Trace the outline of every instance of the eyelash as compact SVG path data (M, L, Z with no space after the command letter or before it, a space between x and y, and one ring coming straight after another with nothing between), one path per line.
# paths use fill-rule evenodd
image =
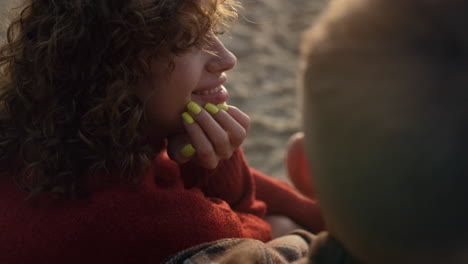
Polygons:
M214 30L212 32L215 37L220 36L225 34L225 31L221 30L222 31ZM202 45L202 41L198 41L200 42L195 42L189 45L188 48L199 47Z

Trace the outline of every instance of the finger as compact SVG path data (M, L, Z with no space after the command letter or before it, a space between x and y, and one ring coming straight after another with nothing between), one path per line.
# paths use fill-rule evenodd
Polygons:
M186 112L181 115L183 116L185 129L195 150L196 150L195 155L201 166L205 168L212 169L216 168L219 160L212 145L210 141L201 127L194 120L188 117L192 117Z
M250 117L246 114L237 108L237 107L229 105L228 108L228 110L226 112L231 116L232 116L247 132L250 126Z
M190 142L190 137L186 134L178 134L180 135L171 136L168 140L167 153L170 158L178 163L183 164L191 160L195 153L195 149Z
M230 139L227 133L221 126L207 111L203 109L194 102L190 102L187 107L191 113L191 115L199 126L200 126L205 133L209 140L213 146L216 153L221 159L228 159L232 154L235 149L231 146Z
M246 137L247 133L246 129L230 115L224 111L222 106L215 106L211 104L206 104L204 107L218 123L228 133L230 140L231 146L235 149L240 146Z

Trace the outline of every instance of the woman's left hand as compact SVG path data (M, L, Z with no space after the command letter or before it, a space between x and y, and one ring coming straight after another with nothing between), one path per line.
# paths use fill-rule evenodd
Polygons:
M235 150L239 147L246 137L248 129L250 125L250 118L244 113L234 106L205 104L203 108L199 106L194 102L190 102L187 106L188 111L182 115L186 133L169 138L168 151L169 156L178 163L185 163L191 160L197 163L202 167L210 169L215 169L221 160L229 159Z

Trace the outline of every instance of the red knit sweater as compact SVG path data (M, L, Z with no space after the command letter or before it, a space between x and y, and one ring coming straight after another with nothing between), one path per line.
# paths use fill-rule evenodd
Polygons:
M164 152L158 156L138 187L129 188L116 184L94 192L84 199L76 200L57 199L44 195L36 205L31 205L24 202L27 193L18 189L10 176L0 178L0 263L5 264L16 263L27 264L84 263L88 264L99 263L159 263L165 258L181 250L201 243L229 237L245 237L268 241L271 237L270 226L261 218L267 213L284 214L315 231L322 229L322 224L316 204L312 201L298 194L289 186L249 168L241 151L237 151L232 158L221 163L216 170L207 170L187 165L181 167L169 159Z

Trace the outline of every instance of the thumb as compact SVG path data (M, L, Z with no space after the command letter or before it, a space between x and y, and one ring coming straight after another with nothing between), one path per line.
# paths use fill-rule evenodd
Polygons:
M170 158L180 164L183 164L191 160L194 156L196 150L193 147L187 134L180 134L169 137L168 140L167 152Z

